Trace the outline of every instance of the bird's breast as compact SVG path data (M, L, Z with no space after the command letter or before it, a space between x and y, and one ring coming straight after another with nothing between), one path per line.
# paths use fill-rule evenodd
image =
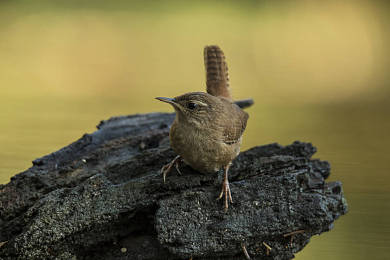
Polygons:
M175 152L181 156L187 164L188 164L193 168L201 172L206 173L216 172L222 167L228 165L239 153L240 142L232 145L229 145L221 141L220 134L219 132L212 129L202 128L195 128L190 125L181 124L175 120L170 131L170 140L171 146Z

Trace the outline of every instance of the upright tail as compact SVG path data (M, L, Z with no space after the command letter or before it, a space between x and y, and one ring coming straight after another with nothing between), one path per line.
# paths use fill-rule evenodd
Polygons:
M219 47L214 45L204 47L204 58L206 73L206 79L207 93L208 93L214 96L221 96L230 99L232 99L229 88L229 80L228 69L227 64L225 60L225 56L223 52Z

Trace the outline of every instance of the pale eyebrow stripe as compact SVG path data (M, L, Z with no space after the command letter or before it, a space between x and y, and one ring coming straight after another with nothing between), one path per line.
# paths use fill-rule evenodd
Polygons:
M207 107L208 105L208 104L197 100L195 101L196 100L191 100L191 102L192 102L199 105Z

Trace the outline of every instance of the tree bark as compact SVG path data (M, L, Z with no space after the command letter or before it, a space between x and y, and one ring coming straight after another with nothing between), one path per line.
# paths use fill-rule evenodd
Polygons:
M234 161L229 173L229 180L234 202L225 214L222 200L216 200L221 188L222 172L214 174L201 174L182 164L180 176L174 168L168 175L165 184L159 169L176 156L169 146L169 128L175 114L159 113L116 117L100 123L96 132L84 135L81 139L51 154L35 160L31 168L11 178L10 184L0 185L0 259L190 259L245 259L244 246L252 259L290 259L308 243L311 236L330 230L335 220L348 211L340 182L324 182L330 172L330 166L328 162L310 158L317 150L309 143L296 142L285 147L275 144L255 147L240 154ZM286 234L296 231L295 235Z

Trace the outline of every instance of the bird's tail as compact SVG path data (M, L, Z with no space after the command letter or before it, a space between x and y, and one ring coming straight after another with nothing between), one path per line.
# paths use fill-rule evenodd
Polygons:
M229 81L228 68L223 51L216 45L213 45L204 47L204 58L206 73L206 77L207 93L216 96L221 96L230 99L232 99L229 88Z

